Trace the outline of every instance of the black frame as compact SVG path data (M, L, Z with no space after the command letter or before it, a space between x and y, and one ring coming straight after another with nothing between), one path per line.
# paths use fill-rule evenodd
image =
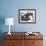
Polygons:
M18 18L20 19L18 21L19 23L36 23L36 9L19 9L18 14L19 14ZM21 21L22 20L22 17L21 16L26 16L22 14L26 14L24 12L28 12L26 13L27 14L27 13L30 13L33 16L32 18L34 21L28 21L26 20L26 21ZM33 12L34 12L34 13ZM34 18L33 18L34 17ZM31 19L31 18L30 18Z

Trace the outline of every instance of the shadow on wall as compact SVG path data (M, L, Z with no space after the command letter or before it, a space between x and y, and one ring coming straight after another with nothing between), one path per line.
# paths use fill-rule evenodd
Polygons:
M3 46L3 35L4 33L2 31L2 26L5 22L5 17L4 16L0 16L0 46Z

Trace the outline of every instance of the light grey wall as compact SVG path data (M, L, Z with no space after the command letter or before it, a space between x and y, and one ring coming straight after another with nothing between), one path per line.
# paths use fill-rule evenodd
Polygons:
M36 31L45 32L46 30L46 25L45 27L46 23L46 20L45 22L46 18L46 8L45 4L46 6L46 1L44 0L40 1L42 0L1 0L1 4L0 11L1 11L0 18L6 17L4 18L9 17L13 17L15 19L15 23L13 27L11 27L11 31ZM36 9L36 24L19 24L18 21L18 9L22 9L20 8L27 8L32 9ZM8 28L5 24L1 26L1 28L2 32L9 31L7 30Z

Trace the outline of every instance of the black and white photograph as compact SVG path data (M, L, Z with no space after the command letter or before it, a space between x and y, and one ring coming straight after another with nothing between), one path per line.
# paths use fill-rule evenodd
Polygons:
M19 9L19 23L36 23L36 9Z

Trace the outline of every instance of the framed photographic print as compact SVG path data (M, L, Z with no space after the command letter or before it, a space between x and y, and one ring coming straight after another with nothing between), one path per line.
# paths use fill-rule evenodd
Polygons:
M36 9L19 9L19 23L36 23Z

